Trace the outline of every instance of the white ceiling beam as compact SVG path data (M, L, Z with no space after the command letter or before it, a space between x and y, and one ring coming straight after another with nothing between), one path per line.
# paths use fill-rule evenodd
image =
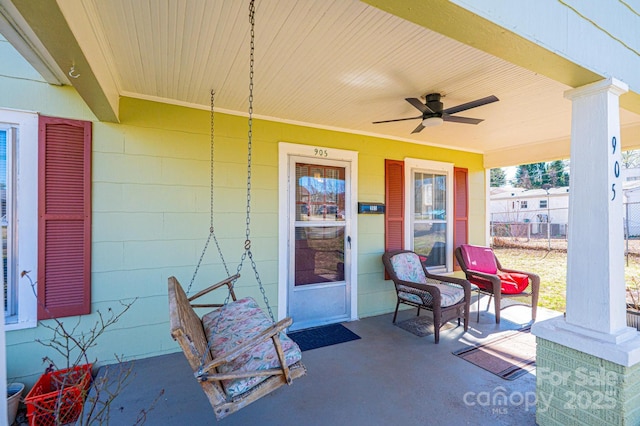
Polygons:
M31 65L42 77L46 81L51 84L57 85L70 84L65 74L60 68L30 28L11 2L7 0L0 0L0 32L6 39Z
M118 122L118 109L119 97L117 91L113 86L109 86L109 81L99 80L82 50L74 34L70 28L59 6L55 0L40 0L36 2L29 0L11 0L15 9L32 31L35 37L53 59L59 68L70 77L68 81L74 87L97 118L102 121L113 122Z

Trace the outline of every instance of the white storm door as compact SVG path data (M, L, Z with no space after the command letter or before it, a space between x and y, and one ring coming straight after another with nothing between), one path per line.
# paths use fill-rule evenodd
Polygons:
M295 330L344 321L351 319L351 282L350 275L352 235L349 217L351 213L350 172L350 162L290 156L288 199L289 206L288 265L288 310L287 315L292 317L294 322L290 329Z

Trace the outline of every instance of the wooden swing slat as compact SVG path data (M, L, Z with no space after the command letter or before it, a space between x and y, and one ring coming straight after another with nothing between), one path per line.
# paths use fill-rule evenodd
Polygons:
M236 297L233 288L233 282L239 278L241 274L235 274L207 288L202 290L194 295L188 298L188 301L191 302L196 299L204 295L225 285L227 285L230 294L233 301L236 301ZM223 306L221 303L216 305L210 305L218 307ZM198 307L208 307L209 305L198 305ZM192 304L192 308L197 306Z
M199 380L215 381L222 380L231 380L250 377L261 376L284 375L281 368L274 369L256 370L248 372L226 373L205 373L205 375L200 377L197 372L193 375Z
M224 306L224 304L191 304L191 307L195 309L196 308L218 308Z
M277 334L272 336L272 340L276 349L277 354L279 359L282 371L287 384L291 384L292 380L287 364L281 342ZM292 322L290 318L290 325Z

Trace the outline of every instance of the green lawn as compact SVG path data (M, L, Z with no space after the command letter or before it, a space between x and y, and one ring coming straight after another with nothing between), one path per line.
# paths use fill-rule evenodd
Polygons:
M541 279L539 306L555 310L561 312L565 312L566 296L566 274L567 266L566 262L567 256L566 252L557 251L535 250L516 248L494 248L495 254L505 268L518 269L537 273ZM640 284L640 259L632 256L629 259L629 265L625 267L625 283L633 285L636 279Z

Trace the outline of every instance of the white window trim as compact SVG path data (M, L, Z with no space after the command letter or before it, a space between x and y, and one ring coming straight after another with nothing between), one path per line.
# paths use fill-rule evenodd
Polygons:
M35 281L37 277L37 251L38 223L37 219L38 185L38 113L4 109L0 108L0 124L17 128L18 133L16 154L18 175L17 180L17 194L16 198L19 230L17 270L18 280L16 291L18 299L17 315L5 318L5 331L36 327L37 323L37 299L27 279L19 276L21 271L28 271L31 278Z
M412 158L405 158L404 162L405 178L404 186L405 192L405 208L404 233L405 239L404 244L409 250L413 250L413 237L412 229L415 198L413 180L413 175L415 171L426 172L434 172L446 175L447 192L446 199L447 218L446 231L446 244L447 248L446 257L446 271L438 268L430 268L430 271L437 272L452 272L453 268L453 230L454 224L453 199L453 174L454 164L450 163Z

